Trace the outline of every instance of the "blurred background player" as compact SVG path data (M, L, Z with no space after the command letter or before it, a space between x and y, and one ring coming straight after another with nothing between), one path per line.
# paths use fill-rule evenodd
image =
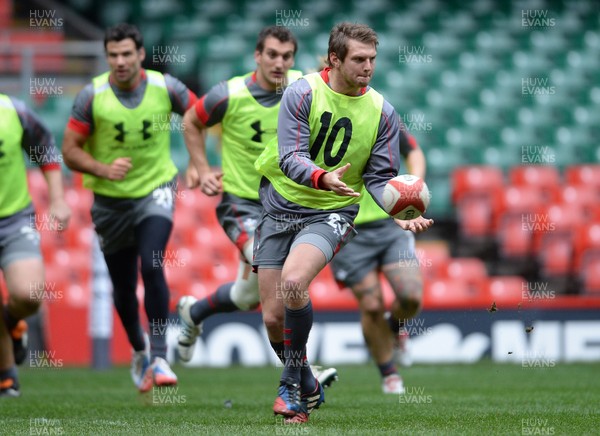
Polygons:
M313 312L308 291L309 284L340 248L350 241L355 233L353 221L358 212L359 192L364 186L380 203L382 191L387 181L397 175L400 162L398 143L398 117L394 109L381 95L368 86L374 71L378 40L375 32L365 24L340 23L330 33L327 62L330 67L318 73L312 73L290 85L284 94L279 114L277 138L270 142L257 162L257 167L266 176L261 183L260 195L265 211L256 232L254 263L258 269L263 319L272 343L284 340L285 365L273 409L275 414L284 415L286 423L302 423L308 421L310 412L324 401L323 390L311 373L306 356L306 345L313 321ZM278 315L273 310L278 299L277 290L283 291L285 307L284 336L274 321ZM402 222L403 227L417 232L427 229L433 221L420 217L415 220Z
M186 113L184 135L187 148L198 172L198 176L189 187L200 186L201 191L209 196L222 195L222 199L217 209L217 215L223 230L240 251L240 261L236 281L224 284L212 294L199 301L191 296L181 297L178 307L182 327L178 342L178 349L181 360L188 362L192 357L195 343L202 328L202 321L213 314L240 310L245 311L256 308L260 302L257 275L252 269L254 231L263 211L258 192L261 176L253 166L268 141L276 136L278 111L284 87L301 77L302 73L292 69L297 49L297 40L288 28L277 26L263 28L259 34L254 54L256 71L218 83ZM222 126L222 172L211 170L206 154L205 130L219 122ZM324 385L329 385L336 377L335 369L318 370ZM281 359L282 345L274 347ZM280 300L279 312L284 310Z
M408 336L405 330L401 328L405 321L416 316L421 306L422 296L422 278L415 252L415 241L413 233L399 227L397 223L377 205L369 193L363 190L360 202L360 210L354 222L358 235L332 259L331 268L337 281L351 289L358 301L361 314L361 322L364 338L381 374L383 393L401 394L405 391L402 380L393 362L408 366L410 362L406 343ZM424 179L426 168L425 156L414 138L401 127L399 134L400 153L404 158L409 173ZM386 314L379 274L382 273L391 286L395 296L390 312Z
M47 183L49 194L49 217L52 221L52 227L59 231L66 229L71 213L65 201L61 174L60 157L51 133L37 116L21 101L0 93L0 264L8 291L7 305L0 301L3 319L0 323L0 397L16 397L20 395L16 365L24 362L27 352L27 324L23 319L38 312L45 289L43 260L40 250L40 236L35 226L37 220L28 188L26 164L23 155L23 150L41 168Z
M110 71L98 76L77 95L64 136L63 151L65 162L69 168L84 173L84 186L94 191L94 202L91 212L112 282L115 306L133 349L132 376L135 385L143 392L150 390L153 385L175 385L178 380L166 361L166 332L169 304L169 291L163 271L165 248L171 232L174 207L173 191L176 187L177 170L170 156L170 116L173 111L181 115L196 102L196 96L183 83L171 76L140 68L145 56L142 36L137 28L129 24L119 24L106 30L104 45ZM140 321L136 291L138 276L138 257L141 262L141 273L145 290L144 305L149 324L149 350Z

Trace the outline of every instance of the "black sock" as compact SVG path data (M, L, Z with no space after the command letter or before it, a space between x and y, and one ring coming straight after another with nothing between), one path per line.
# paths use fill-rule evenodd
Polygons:
M136 294L137 280L137 251L135 247L129 247L114 253L104 255L113 286L113 298L115 307L127 335L129 341L135 351L141 351L145 349L145 342L139 318L139 307Z
M301 392L305 394L314 392L316 388L316 379L309 365L303 365L301 369ZM279 342L277 343L270 341L271 346L275 352L282 364L285 364L284 355L284 342ZM303 359L306 357L306 349L305 347Z
M301 382L300 380L301 390L302 394L309 394L314 392L316 388L317 382L315 377L308 363L306 356L306 346L304 352L304 356L305 364L301 368Z
M146 344L144 338L144 332L138 320L129 324L122 324L126 332L129 341L135 351L142 351L146 349Z
M10 333L16 326L20 320L11 315L8 309L8 306L4 306L4 320L6 325L9 332Z
M142 278L144 285L144 306L149 324L150 356L152 361L157 357L165 359L167 347L166 342L166 336L169 323L169 306L170 294L164 272L164 260L167 255L165 251L172 228L172 221L160 216L151 216L146 218L135 227L135 234L140 260Z
M166 360L167 349L166 340L166 335L162 334L149 334L150 350L150 360L153 361L156 357L160 357Z
M240 309L231 301L231 290L235 282L231 282L222 285L212 294L205 298L196 302L190 309L190 316L196 325L213 314L220 313L226 313L235 311Z
M284 334L284 348L285 366L281 376L281 380L290 378L299 383L301 382L301 371L303 366L308 365L306 358L305 348L312 325L313 321L313 312L310 300L304 308L294 310L294 309L285 308Z
M391 361L381 364L377 364L380 373L382 378L393 374L397 374L397 370L393 362L393 360L389 360Z
M282 342L274 342L270 341L270 344L275 353L282 364L285 364L284 355L284 343Z

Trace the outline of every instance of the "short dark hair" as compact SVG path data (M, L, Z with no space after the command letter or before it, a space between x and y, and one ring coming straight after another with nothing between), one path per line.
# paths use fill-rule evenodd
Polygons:
M348 41L352 39L367 44L373 44L376 48L378 45L378 38L376 32L367 25L347 22L342 22L334 26L330 33L328 51L326 62L331 67L330 58L331 53L335 53L339 59L343 62L348 52Z
M259 34L256 46L256 50L262 54L264 47L264 43L267 37L271 36L277 39L281 42L292 42L294 46L294 55L296 54L297 48L297 41L295 37L291 31L287 28L282 26L270 26L262 29Z
M138 50L143 47L143 39L142 35L139 30L136 26L128 23L121 23L107 29L105 33L104 44L105 51L107 46L107 43L113 41L118 42L125 39L130 38L134 41L135 45Z

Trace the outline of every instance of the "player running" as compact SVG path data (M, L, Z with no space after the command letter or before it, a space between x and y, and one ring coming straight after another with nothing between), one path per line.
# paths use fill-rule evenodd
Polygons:
M309 284L340 248L350 241L355 233L353 221L358 211L359 193L364 184L379 205L384 185L398 173L400 158L398 146L398 117L393 107L378 93L368 86L373 73L378 41L376 33L366 25L343 23L334 26L330 34L327 61L329 67L320 72L310 74L290 85L283 96L279 113L277 138L270 142L256 164L266 178L261 182L260 195L265 211L256 231L254 264L258 267L259 283L264 322L272 342L284 340L285 363L273 412L284 416L287 423L300 423L308 421L311 410L320 405L324 398L322 389L310 372L306 355L306 345L313 321L313 312L308 291ZM277 289L289 290L284 293L285 315L283 336L276 311ZM404 228L417 232L428 228L433 221L420 217L414 220L399 222Z
M257 274L252 270L254 231L263 210L258 193L261 176L254 167L254 162L264 149L266 143L276 136L278 111L283 91L287 85L301 77L301 72L292 70L297 49L297 39L288 28L277 26L263 28L259 34L254 54L256 71L218 83L184 115L184 138L193 163L198 172L198 177L190 187L200 186L201 191L210 196L222 194L222 199L217 209L217 216L224 231L240 252L240 262L236 281L221 285L214 293L199 301L190 295L180 298L178 309L182 326L178 341L178 350L181 359L186 362L191 360L197 338L201 333L203 320L214 314L241 310L246 311L256 308L259 302ZM204 136L206 129L219 123L222 127L222 172L212 171L207 160ZM322 371L314 368L324 385L329 385L338 377L334 367ZM280 359L283 351L282 340L271 344ZM283 305L279 300L279 321L283 320ZM279 328L284 329L281 321Z
M37 115L30 110L23 102L0 93L0 268L3 272L8 292L8 300L5 306L0 294L0 307L2 315L0 322L0 397L20 397L20 389L16 365L24 362L27 352L27 325L24 319L38 312L44 292L44 268L40 247L40 236L35 226L36 219L31 197L28 191L27 172L22 150L39 166L43 173L49 190L49 214L55 229L61 231L66 229L71 213L64 199L59 152L56 148L53 136Z
M172 76L140 68L145 56L142 36L135 26L128 24L119 24L106 30L104 45L110 71L98 76L78 94L64 135L63 150L65 162L69 168L84 173L84 186L95 192L91 214L113 285L114 303L133 350L131 375L134 383L142 393L155 386L175 385L178 380L165 359L167 348L164 328L151 328L167 325L169 305L169 291L163 271L165 248L171 232L174 208L173 192L176 188L177 169L170 156L170 116L173 111L181 115L196 102L196 96L184 84ZM150 331L148 347L139 316L136 289L138 278L138 258L145 290L144 305Z
M422 278L415 252L415 241L413 233L399 227L390 216L379 207L368 193L364 189L361 195L359 212L354 222L358 235L333 258L331 267L337 281L350 288L359 302L362 328L366 343L376 363L382 378L382 389L385 394L403 394L405 390L402 379L399 375L394 362L407 366L411 364L407 348L408 335L404 328L405 321L416 316L420 309L422 300ZM424 154L413 137L401 128L399 134L400 153L404 159L409 173L424 179L426 167ZM379 277L382 272L396 296L390 312L385 312L383 297Z

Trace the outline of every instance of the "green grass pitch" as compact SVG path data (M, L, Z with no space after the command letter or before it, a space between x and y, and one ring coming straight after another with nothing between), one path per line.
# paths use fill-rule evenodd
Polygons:
M196 369L174 366L179 378L179 387L156 389L144 395L137 393L130 380L127 367L98 372L87 369L54 368L21 370L22 398L0 400L0 434L123 435L246 435L267 434L284 435L391 434L422 435L461 434L484 435L564 434L569 435L596 434L600 431L600 367L596 364L557 364L551 367L536 367L483 362L472 365L418 365L402 370L407 392L404 396L382 395L375 365L338 367L340 380L326 391L326 403L312 414L309 424L298 426L283 426L281 418L273 416L271 410L281 368L258 368Z

